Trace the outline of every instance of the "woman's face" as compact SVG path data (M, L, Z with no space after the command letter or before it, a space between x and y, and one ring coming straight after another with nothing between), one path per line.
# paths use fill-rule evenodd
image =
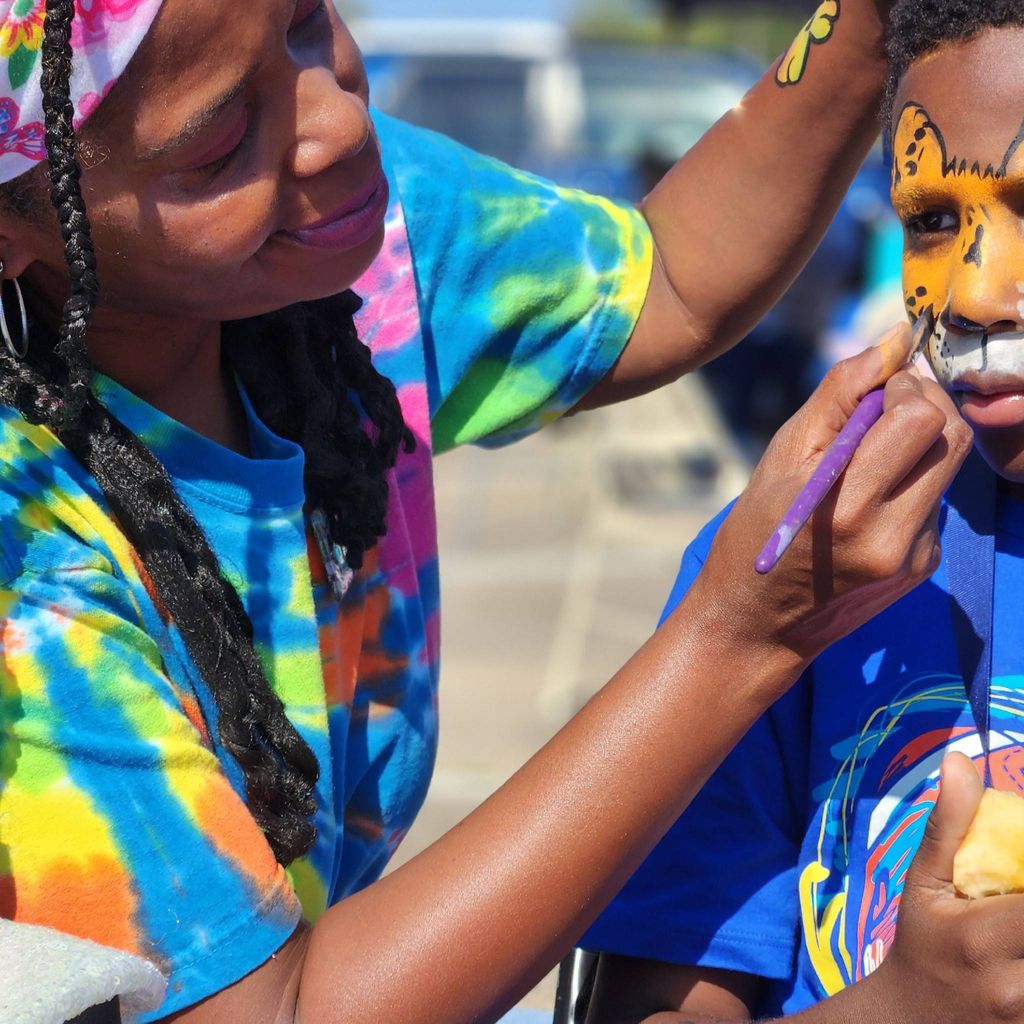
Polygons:
M905 227L904 290L907 309L914 316L931 307L939 322L927 356L942 385L956 394L962 413L974 428L979 446L995 469L1011 480L1024 481L1024 28L1005 28L987 31L968 43L945 46L914 64L901 81L894 120L893 204Z
M89 122L84 132L83 190L93 226L102 292L100 314L217 321L255 315L296 302L336 293L354 282L376 255L382 241L387 188L367 107L367 84L360 54L329 0L165 0L153 27L129 69ZM29 283L53 304L67 288L60 240L50 223L16 229Z

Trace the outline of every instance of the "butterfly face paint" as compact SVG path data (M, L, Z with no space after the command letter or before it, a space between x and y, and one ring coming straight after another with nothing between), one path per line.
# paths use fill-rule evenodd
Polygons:
M779 86L788 86L798 84L805 74L813 47L825 43L833 34L835 25L840 15L840 0L824 0L802 28L791 46L783 57L776 71L776 81Z

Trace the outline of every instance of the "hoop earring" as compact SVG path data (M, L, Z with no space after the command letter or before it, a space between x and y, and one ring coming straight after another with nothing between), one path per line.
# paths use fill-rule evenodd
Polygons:
M0 335L9 354L17 360L21 361L27 357L29 348L29 332L27 310L22 289L17 278L10 278L10 282L14 287L18 303L21 323L21 331L20 342L16 343L11 333L8 322L3 297L4 288L8 282L8 279L0 280ZM3 262L0 260L0 274L3 274Z

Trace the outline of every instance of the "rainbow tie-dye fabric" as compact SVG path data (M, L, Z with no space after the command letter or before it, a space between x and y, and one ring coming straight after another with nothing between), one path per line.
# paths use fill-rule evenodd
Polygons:
M175 632L164 621L95 483L47 431L0 411L0 916L59 929L146 956L170 976L167 1000L157 1017L183 1008L229 985L265 961L290 935L301 915L312 921L327 907L377 878L410 825L426 793L436 748L439 590L431 469L432 451L464 443L512 440L569 409L607 372L629 337L646 294L652 245L640 214L530 178L419 129L376 117L393 194L384 252L356 289L367 299L359 323L381 369L396 382L405 414L420 446L393 471L389 531L339 607L327 585L303 515L302 450L270 433L250 411L253 459L243 458L192 433L104 378L96 382L101 396L163 459L247 606L270 679L320 760L318 842L310 854L283 872L246 809L240 771L219 745L211 699Z

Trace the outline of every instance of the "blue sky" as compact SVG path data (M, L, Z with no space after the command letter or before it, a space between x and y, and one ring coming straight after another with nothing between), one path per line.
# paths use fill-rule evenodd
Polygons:
M573 5L572 0L484 0L488 16L498 17L515 16L532 18L541 17L562 17ZM390 17L422 17L424 13L424 0L360 0L360 6L369 16ZM481 0L430 0L430 15L440 17L478 16L481 12Z

